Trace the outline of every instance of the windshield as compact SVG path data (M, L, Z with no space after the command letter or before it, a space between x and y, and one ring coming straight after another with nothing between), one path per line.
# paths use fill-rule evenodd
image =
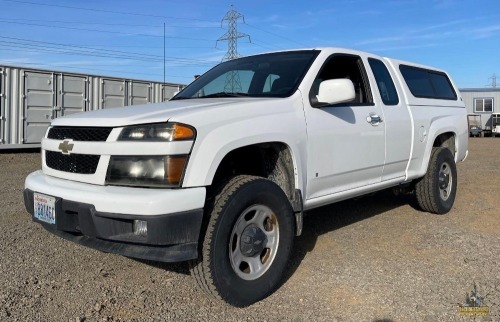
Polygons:
M218 65L197 79L173 98L171 100L199 98L222 97L287 97L294 93L307 70L320 51L308 50L306 51L293 51L258 55L241 58L225 62Z

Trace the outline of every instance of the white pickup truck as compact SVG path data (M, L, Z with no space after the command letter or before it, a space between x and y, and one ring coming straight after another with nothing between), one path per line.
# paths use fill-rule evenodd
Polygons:
M294 236L301 233L303 211L391 187L403 187L413 192L423 211L439 214L447 213L453 207L457 186L456 163L467 157L468 135L466 111L458 90L444 71L357 51L335 48L318 48L255 55L221 63L197 79L168 102L83 113L54 120L42 142L42 170L32 173L26 178L24 196L26 208L34 220L56 235L89 247L130 257L166 262L189 261L192 274L207 293L234 306L246 306L271 294L281 283L292 249Z

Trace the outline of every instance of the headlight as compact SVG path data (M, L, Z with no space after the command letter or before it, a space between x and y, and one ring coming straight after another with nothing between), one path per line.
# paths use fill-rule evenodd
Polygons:
M120 141L166 141L189 140L193 140L195 137L195 132L194 128L183 124L175 123L162 123L158 124L148 124L125 127L122 131L118 139Z
M106 179L106 184L117 185L152 187L177 187L180 185L188 157L188 155L176 155L172 156L111 156Z
M179 187L181 183L188 158L187 154L185 155L155 156L111 156L106 177L106 184L115 185L150 187ZM156 142L165 142L187 140L194 140L196 135L195 129L187 125L176 123L160 123L156 124L147 124L130 126L123 128L117 141Z

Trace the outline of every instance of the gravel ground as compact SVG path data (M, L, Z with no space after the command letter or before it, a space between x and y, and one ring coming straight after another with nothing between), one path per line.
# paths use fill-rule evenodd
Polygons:
M297 238L289 275L284 285L270 297L245 309L238 309L208 300L197 288L185 264L158 264L135 260L82 247L49 234L40 225L33 223L24 208L22 198L24 179L28 173L39 168L40 157L39 153L0 153L0 321L139 321L162 320L245 320L398 321L500 321L500 211L498 193L500 178L500 139L481 138L470 140L470 155L466 162L458 164L459 188L454 208L448 215L438 216L417 211L410 197L393 197L389 190L371 196L339 203L309 212L305 218L303 236ZM475 282L491 311L490 316L478 318L458 316L458 305L464 302L467 292L472 291Z

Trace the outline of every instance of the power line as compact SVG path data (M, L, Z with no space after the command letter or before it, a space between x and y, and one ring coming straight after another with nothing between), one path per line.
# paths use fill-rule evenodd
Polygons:
M155 62L159 63L163 61L160 59L151 59L129 56L131 57L113 55L97 54L83 54L76 52L69 52L53 50L45 48L41 48L18 45L13 45L15 46L9 48L1 47L0 51L30 52L43 53L51 53L68 55L77 56L90 57L111 58L129 60L136 61L151 62ZM178 65L201 66L211 66L216 63L204 63L184 62L175 60L171 60L167 59L170 64Z
M75 48L79 50L81 49L90 50L94 50L101 51L101 49L97 48L77 45L44 41L29 39L12 37L8 37L0 36L1 39L7 39L13 41L19 41L19 43L23 43L28 44L32 43L44 45ZM116 50L107 49L106 51L108 52L122 54L143 56L147 56L157 58L162 58L163 56L158 55L154 55L141 53ZM174 59L186 61L199 62L208 62L212 63L214 61L197 59L187 58L173 57L169 57L170 59Z
M31 46L38 47L45 47L49 49L58 50L62 49L69 50L77 50L85 54L85 50L90 50L91 52L95 51L97 52L102 51L101 49L89 47L74 45L59 43L39 41L35 40L18 38L12 37L6 37L0 36L1 39L9 39L2 42L14 44ZM131 52L122 51L114 50L106 50L105 53L113 53L129 55L134 55L159 58L163 56L147 54ZM84 50L83 52L80 50Z
M39 22L52 23L69 24L88 25L92 25L115 26L138 27L159 27L159 25L147 24L140 24L118 23L111 23L95 22L68 20L65 21L61 20L54 20L36 19L16 18L14 19L1 17L0 19L7 22L8 21L18 22L22 21L29 22Z
M191 21L211 22L213 23L214 21L207 20L194 18L185 18L169 16L146 14L134 12L129 12L108 10L93 8L76 7L74 6L61 5L42 3L29 1L15 0L0 0L0 1L18 3L34 5L42 6L55 7L67 9L84 10L82 11L98 12L111 13L115 14L130 15L136 16L151 17L166 19L186 20Z
M0 39L8 39L1 42L5 43L9 43L15 46L23 46L29 48L39 48L48 51L56 51L62 53L72 53L79 54L83 56L99 55L96 57L104 57L135 59L150 61L162 61L163 56L133 52L122 51L118 50L110 50L110 49L103 51L102 49L90 47L75 45L60 43L40 41L13 37L8 37L0 36ZM217 63L213 61L197 59L174 57L169 56L165 57L168 61L173 61L204 65Z
M141 24L119 23L113 23L95 22L68 20L65 21L61 20L32 19L20 18L10 19L12 18L0 18L0 20L17 22L21 21L32 22L39 22L54 23L67 24L90 25L117 26L134 27L152 27L156 28L160 25L146 24ZM190 28L199 29L208 28L219 29L219 26L200 26L178 25L169 25L165 25L169 28Z
M256 45L265 49L272 50L280 49L281 50L285 49L285 48L270 44L265 42L260 41L256 41L255 39L249 44Z
M90 47L94 47L95 49L102 48L133 48L152 49L161 49L164 47L162 46L156 46L134 45L112 45L92 44L66 44L69 46L78 46L78 45ZM167 46L171 49L214 49L214 47L190 46L169 46L171 45Z
M274 36L288 41L299 45L305 47L307 47L307 45L301 43L286 37L280 35L269 31L246 23L246 25L252 28L256 29Z
M131 52L124 50L103 49L113 47L144 48L163 48L159 46L109 45L85 45L67 44L0 36L3 44L0 49L4 51L47 53L52 53L58 55L68 55L86 57L94 57L130 60L135 62L156 63L166 61L179 67L202 66L213 66L216 62L208 60L173 57L167 57L139 52ZM161 25L96 22L53 20L31 19L22 18L14 19L10 16L9 18L0 18L0 23L31 26L35 29L39 27L82 31L87 33L91 32L142 37L164 38L198 41L215 41L209 39L159 35ZM251 41L249 35L237 31L237 25L239 18L244 22L244 17L231 6L222 20L221 25L226 22L228 26L227 32L216 41L228 41L228 50L223 60L239 57L238 48L238 39L248 37L250 45L264 48L268 50L274 50L279 47L272 43L261 41ZM187 21L177 24L190 23L205 25L216 23L209 20L190 18L171 17L160 15L90 8L37 2L26 0L0 0L4 2L16 3L35 6L39 6L115 14L159 18L166 20L174 19ZM113 26L122 27L149 27L158 28L158 33L154 34L130 32L125 32L123 28L113 28ZM233 91L238 90L241 86L239 77L228 80ZM291 42L299 43L287 38L252 25L250 27ZM179 28L215 28L211 26L170 26L166 27ZM168 48L211 48L198 46L172 47ZM110 26L110 28L88 28L84 26ZM148 19L152 22L157 20Z
M53 28L71 29L76 30L110 33L118 33L130 35L131 33L92 29L88 29L73 27L48 25L46 24L29 24L29 22L40 22L68 24L89 25L115 26L138 27L148 27L159 28L159 25L114 23L91 22L77 21L48 20L38 19L32 19L18 18L14 19L4 18L0 18L0 23L10 23L15 24L39 26ZM247 23L244 23L248 26L271 35L299 45L303 47L308 47L304 44L291 39L255 26ZM210 28L219 29L219 26L198 26L176 25L165 25L169 28L191 28L195 29ZM272 45L276 48L283 49L285 48L260 41L261 44L256 44L260 47L269 49ZM159 37L161 36L155 35L132 33L133 35L153 37ZM212 48L210 47L173 47L169 46L169 48ZM137 47L135 46L128 46L115 46L118 47ZM207 39L198 39L205 41L214 41ZM149 47L152 48L163 48L161 47ZM179 37L183 39L190 39L183 37ZM20 21L28 22L27 24ZM193 38L192 40L198 40Z
M160 59L149 58L137 56L116 55L111 55L103 53L100 54L96 53L82 53L74 51L70 51L62 49L53 49L45 47L36 46L23 44L12 44L9 48L1 47L0 50L5 51L22 51L35 52L60 54L78 56L91 57L112 58L149 62L162 62L162 60ZM185 61L181 61L173 59L167 59L165 60L175 64L188 65L192 65L196 66L205 65L212 65L209 63L205 63Z
M51 20L33 19L26 19L22 18L18 19L0 18L0 23L23 25L49 28L75 30L89 32L94 32L126 35L148 37L163 38L163 36L159 35L120 31L74 27L75 26L65 26L37 23L31 23L34 22L45 22L59 24L61 23L75 25L75 24L90 25L118 26L139 27L159 27L159 25L133 24L106 23L74 21ZM247 25L253 28L267 33L269 34L303 46L304 45L291 39L252 25ZM209 39L184 37L180 36L165 36L166 38L173 39L191 40L198 41L214 41ZM269 49L277 48L278 49L285 49L282 47L260 41L254 45L264 48ZM205 26L187 26L167 26L174 28L217 28L219 27ZM16 0L0 0L1 1L28 3L32 3L32 2ZM58 7L60 5L52 5L36 3L40 5L54 6ZM217 40L218 41L226 40L223 37L222 37ZM173 48L183 48L181 47L170 47ZM201 48L209 48L207 47L198 47ZM88 10L85 8L79 8L82 9Z
M201 22L216 23L216 21L203 19L168 16L131 12L108 10L92 8L88 8L64 5L42 3L33 1L15 0L0 0L0 1L18 3L42 6L55 7L69 9L97 12L148 17L153 17L165 19L170 19ZM128 24L106 23L93 22L73 21L42 20L40 19L10 19L4 18L4 22L8 22L13 23L21 21L45 22L60 23L66 23L88 25L130 26L159 27L156 25L134 25ZM297 44L303 47L307 47L307 45L284 36L256 26L251 24L245 24L250 27L287 41L291 43ZM219 28L215 26L190 26L184 25L180 26L174 25L167 25L168 27L175 28ZM71 29L87 31L103 32L120 33L122 32L100 30L71 27L63 27L66 29ZM212 41L214 40L180 37L168 37L166 38L193 40L208 41ZM154 35L130 33L122 33L123 34L152 37L162 37L158 35ZM36 25L37 26L57 28L62 26ZM273 45L276 49L281 47Z
M26 65L41 66L45 66L50 68L57 67L62 67L70 69L87 70L101 71L114 72L123 73L124 69L120 70L101 69L82 67L77 67L65 64L53 64L37 62L26 62L16 61L2 60L0 59L1 63L17 65L18 64ZM144 73L126 71L129 74L156 76L162 76L162 74L154 73ZM187 76L173 75L167 74L168 77L178 78L182 78L191 79L191 76ZM103 66L110 66L108 65L100 65ZM93 66L97 66L94 63Z
M6 21L0 18L0 23L4 23L24 25L38 26L51 28L62 29L66 29L84 31L98 32L103 33L122 34L126 35L141 36L163 38L163 36L157 35L144 34L136 33L128 33L124 32L103 30L82 28L63 26L54 26L50 25L38 24L25 23L13 21ZM261 41L256 42L254 39L253 44L263 48L271 49L283 49L283 47L280 47ZM202 41L214 41L209 39L191 38L187 37L165 36L166 38L175 39L189 40ZM135 47L146 48L143 46L132 46L128 45L118 46L104 45L94 45L92 46L107 47ZM208 49L213 47L205 47L189 46L181 47L183 46L173 47L169 46L169 48L204 48ZM224 40L221 36L216 42ZM158 46L156 47L148 47L151 48L163 48Z
M92 29L62 26L56 26L37 24L23 23L19 22L7 21L2 21L0 18L0 23L4 22L5 23L28 25L40 26L52 28L65 29L98 32L105 33L120 34L138 36L142 36L160 38L164 37L159 35L154 35L135 33L130 33L115 31L111 31ZM285 48L260 41L254 41L249 44L251 44L270 50L279 49L283 49ZM195 38L183 37L169 36L165 36L166 38L173 39L189 40L200 41L212 41L214 40ZM94 47L129 47L152 48L162 48L164 47L157 46L153 47L135 46L126 45L122 46L100 45L94 45ZM181 47L183 46L173 47L169 46L169 48L199 48L211 49L211 47L205 47L189 46ZM222 37L215 42L226 40ZM231 49L231 43L230 46Z
M94 29L82 28L66 26L57 26L44 24L28 23L24 22L8 21L0 19L0 23L16 24L21 25L26 25L51 28L62 29L74 30L90 32L97 32L102 33L119 34L133 36L163 38L163 36L159 35L146 34L138 33L130 33L117 31L105 30ZM195 38L184 37L174 36L166 36L166 38L173 39L191 40L200 41L208 41L212 42L213 40L209 39ZM2 0L5 1L7 0Z

